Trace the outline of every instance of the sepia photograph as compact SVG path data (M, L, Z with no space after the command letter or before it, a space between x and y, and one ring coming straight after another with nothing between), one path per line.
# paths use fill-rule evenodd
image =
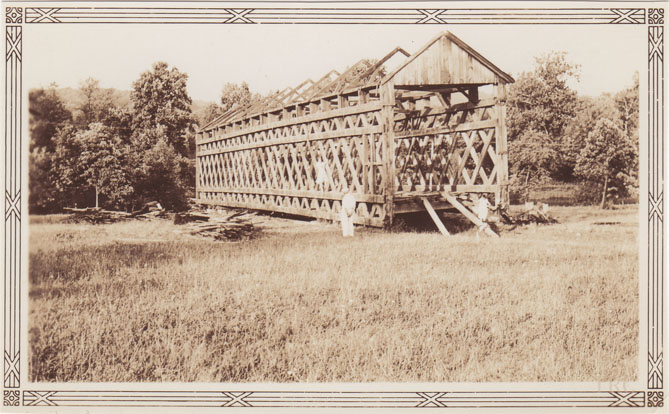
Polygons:
M48 406L59 412L75 407L217 407L401 408L424 407L663 407L664 271L663 208L665 99L663 53L664 3L480 3L411 2L341 3L57 3L6 2L4 6L6 46L5 84L4 361L3 410Z

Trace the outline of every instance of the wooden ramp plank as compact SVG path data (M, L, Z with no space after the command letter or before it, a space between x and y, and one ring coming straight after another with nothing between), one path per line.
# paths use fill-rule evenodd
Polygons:
M492 230L489 225L483 222L472 212L458 200L455 196L450 193L446 192L441 192L440 194L459 211L477 226L480 228L485 225L484 231L491 236L499 238L499 235Z
M427 198L421 197L421 199L427 211L439 230L443 235L448 236L449 233L440 219L436 212L432 206L429 202Z

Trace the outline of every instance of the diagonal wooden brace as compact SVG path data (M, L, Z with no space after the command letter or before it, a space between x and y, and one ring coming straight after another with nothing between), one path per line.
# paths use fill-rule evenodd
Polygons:
M421 197L423 203L430 216L439 230L443 235L448 236L449 233L440 219L436 212L432 206L429 202L427 198Z
M499 238L499 235L492 230L489 225L488 225L482 221L456 198L454 195L448 192L441 192L442 197L446 200L479 228L484 227L484 231L491 236Z

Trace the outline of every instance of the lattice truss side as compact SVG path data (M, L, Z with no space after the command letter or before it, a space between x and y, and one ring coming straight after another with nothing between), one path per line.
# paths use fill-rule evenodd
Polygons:
M359 196L358 219L361 224L381 225L383 218L383 198L380 194L386 182L381 170L384 147L379 107L374 103L318 115L300 118L262 128L246 129L199 141L198 155L198 196L202 201L231 206L269 210L315 217L335 219L338 215L343 191L349 187ZM317 183L319 168L324 168L326 180L322 183Z
M495 192L499 184L498 173L498 166L501 162L497 151L496 138L498 122L498 109L495 100L490 100L464 103L442 108L428 107L424 110L405 110L402 105L400 115L395 117L394 127L395 147L395 193L417 191L446 191Z
M287 88L258 102L228 111L202 128L197 137L197 199L210 204L275 211L319 218L338 219L341 199L347 188L354 192L358 203L357 222L382 227L392 223L395 195L410 197L412 192L495 192L495 204L504 204L506 168L503 96L504 85L514 80L447 31L436 37L412 56L398 47L376 62L363 59L341 73L332 70L315 82L309 79L294 88ZM495 84L499 89L495 99L479 100L479 87ZM407 59L388 75L383 65L398 54Z

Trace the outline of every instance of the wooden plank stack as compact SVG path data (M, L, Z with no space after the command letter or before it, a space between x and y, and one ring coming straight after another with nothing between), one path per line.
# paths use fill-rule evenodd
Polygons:
M140 209L130 213L119 211L104 210L98 207L80 208L64 208L64 210L72 214L68 219L69 222L76 223L87 222L93 224L108 224L127 219L146 219L165 218L169 215L156 201L147 203Z
M72 213L67 219L68 222L75 223L87 222L93 224L110 224L127 218L131 213L104 210L100 208L64 208L65 211Z
M220 241L236 241L254 239L261 231L260 227L254 225L251 219L255 214L243 210L241 211L231 211L227 212L222 215L211 215L207 214L190 212L176 215L174 223L179 225L181 224L185 225L185 232L189 234L211 238Z

